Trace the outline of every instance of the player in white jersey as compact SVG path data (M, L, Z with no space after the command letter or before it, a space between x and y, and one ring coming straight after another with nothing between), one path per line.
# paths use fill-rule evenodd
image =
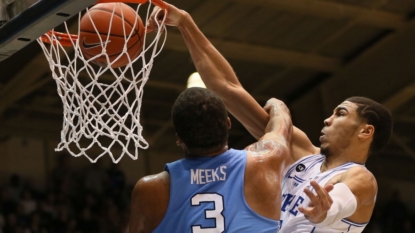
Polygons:
M291 146L295 162L288 170L283 181L283 196L304 199L302 203L295 201L297 206L293 206L287 212L286 208L282 208L282 217L283 221L281 232L285 233L302 232L324 233L329 232L351 232L355 233L362 232L369 221L375 205L377 193L377 185L375 177L366 169L364 165L370 155L378 152L384 148L390 139L392 131L392 120L390 112L383 105L364 97L350 97L335 108L332 115L324 121L324 126L321 132L320 141L320 148L312 146L307 150L305 145L312 145L305 134L297 129L297 142ZM313 192L307 187L301 190L296 188L296 184L291 180L300 181L304 183L316 182L321 186L333 186L333 189L328 196L324 189ZM282 206L292 204L289 199L284 198ZM311 164L306 165L306 161L315 159Z
M356 233L361 232L368 223L356 223L346 219L341 219L331 224L329 228L323 228L310 224L304 216L298 209L300 205L304 206L308 206L310 201L304 192L305 187L310 189L310 180L316 180L318 183L323 185L336 176L343 173L353 167L360 167L364 168L364 165L350 162L324 172L321 172L320 168L325 159L325 158L322 154L307 156L294 163L286 173L283 179L282 185L283 193L282 197L283 199L281 210L281 219L283 219L282 228L281 232L301 233L306 232L320 233L327 232L341 232ZM345 205L352 204L354 203L345 203Z
M378 152L386 145L390 138L392 129L392 122L391 115L385 107L374 101L363 97L353 97L346 100L336 107L332 115L324 121L325 125L320 138L321 148L315 147L305 133L294 126L291 148L292 163L291 172L295 169L298 174L292 175L288 169L287 174L291 174L284 181L282 194L285 198L295 195L297 199L293 199L286 208L282 210L282 233L303 232L361 232L371 217L376 200L377 186L375 177L364 166L369 155ZM168 10L164 12L158 12L159 8L154 9L153 16L154 20L150 20L150 27L154 27L155 19L159 21L166 15L166 25L178 27L190 52L192 59L206 86L221 97L230 113L240 121L254 137L258 138L263 135L269 116L246 90L242 87L230 65L201 32L188 13L168 4ZM315 162L312 169L301 162L318 155L321 159ZM303 165L305 174L301 174ZM319 178L324 175L324 179Z

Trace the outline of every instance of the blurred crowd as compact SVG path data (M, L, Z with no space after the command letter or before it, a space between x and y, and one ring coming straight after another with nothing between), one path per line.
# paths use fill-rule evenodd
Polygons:
M34 186L29 177L22 177L17 174L11 175L8 183L0 184L0 233L99 233L124 233L128 231L128 224L130 197L134 184L127 184L124 173L118 168L116 164L112 164L108 167L102 167L99 163L91 164L88 168L77 170L72 168L69 162L70 156L60 156L57 165L48 176L47 186L46 190L40 190ZM389 201L377 204L373 216L363 233L415 233L415 219L414 210L410 209L407 204L401 200L399 191L395 191Z
M409 203L405 203L401 198L400 191L395 189L392 194L390 199L382 204L378 202L373 214L371 220L363 233L415 233L415 211L410 207Z
M131 186L126 185L125 175L118 168L116 164L111 164L109 168L103 168L99 163L91 164L88 168L80 170L71 169L68 156L61 156L56 166L50 174L46 190L39 190L35 188L29 177L22 177L17 174L12 174L7 184L0 184L0 233L48 233L52 232L61 233L95 233L99 232L108 233L122 233L127 231L129 210L130 195L132 190Z

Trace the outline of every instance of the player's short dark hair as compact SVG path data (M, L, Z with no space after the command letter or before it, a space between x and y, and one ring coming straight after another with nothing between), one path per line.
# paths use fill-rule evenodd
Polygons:
M174 127L177 134L183 142L184 142L191 153L198 154L208 153L222 148L227 144L228 136L227 111L221 99L214 93L206 89L197 87L187 89L180 94L176 100L172 109L172 118Z
M393 124L392 116L390 112L386 107L379 103L375 101L365 97L354 96L347 99L347 101L355 103L358 106L357 111L358 116L369 124L374 126L375 130L372 143L370 147L369 154L373 154L382 151L386 146L392 136Z

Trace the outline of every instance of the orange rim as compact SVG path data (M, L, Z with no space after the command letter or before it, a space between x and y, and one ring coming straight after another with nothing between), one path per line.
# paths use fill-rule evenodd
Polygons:
M76 40L78 39L78 35L70 34L63 33L50 30L45 34L41 36L41 40L46 43L52 44L56 44L58 43L62 45L63 46L72 46L72 43L77 41ZM54 35L56 36L56 40L52 40L51 42L50 38Z
M114 0L98 0L96 3L96 4L101 3L119 2L128 3L132 3L143 4L149 1L147 0ZM161 7L163 9L167 9L167 5L161 0L152 0L151 2L155 5Z
M78 39L78 35L58 32L51 30L48 31L48 32L41 36L41 39L44 43L55 44L59 43L63 46L72 46L73 43ZM130 3L143 4L148 2L148 0L118 0L120 1L114 0L99 0L94 4L103 3L110 3L115 2ZM152 3L157 6L165 10L167 9L167 5L161 0L151 0ZM56 36L56 40L52 40L51 42L50 38L54 35ZM150 29L146 29L146 33L150 32L152 30Z

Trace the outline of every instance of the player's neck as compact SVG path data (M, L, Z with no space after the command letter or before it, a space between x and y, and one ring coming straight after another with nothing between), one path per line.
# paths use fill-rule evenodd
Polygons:
M326 157L324 161L321 166L320 171L322 172L326 172L324 171L330 170L348 162L350 162L339 157L330 156L332 157L330 157Z
M325 156L325 159L321 167L321 172L327 171L347 163L350 162L361 164L365 164L365 163L367 159L367 152L361 151L350 151L346 150L339 153L334 153Z

